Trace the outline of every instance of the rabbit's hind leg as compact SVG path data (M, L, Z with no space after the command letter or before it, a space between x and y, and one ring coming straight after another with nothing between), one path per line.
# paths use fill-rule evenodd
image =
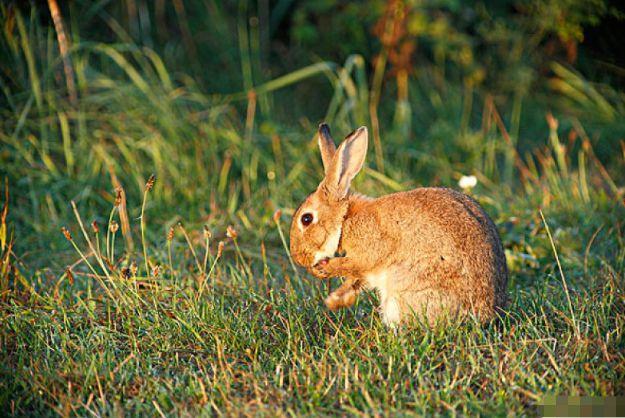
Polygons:
M395 297L387 297L381 304L379 309L380 309L381 318L383 323L390 328L394 329L400 324L402 317L401 312L401 308L399 300Z
M406 292L402 295L406 304L406 311L411 312L418 320L425 320L427 324L431 327L435 326L437 322L457 318L462 303L457 298L438 290L433 290L429 289L425 290L412 292Z

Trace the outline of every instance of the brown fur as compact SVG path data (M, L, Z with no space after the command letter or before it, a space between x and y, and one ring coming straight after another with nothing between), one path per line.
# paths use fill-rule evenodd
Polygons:
M404 321L412 315L424 316L430 324L445 315L462 316L473 314L483 321L491 320L497 309L505 305L508 273L503 248L494 224L475 200L459 192L445 188L422 188L388 195L373 199L343 190L345 182L349 188L350 179L337 179L336 173L357 173L361 166L359 153L366 153L366 130L362 128L344 142L351 142L350 147L341 145L334 155L343 153L343 169L327 166L336 163L341 156L326 164L326 177L317 190L307 198L295 214L291 229L291 250L296 263L306 267L318 278L343 277L347 280L325 300L330 310L350 306L355 302L356 296L364 287L376 289L380 295L381 311L384 322L391 325ZM335 237L339 228L341 236L336 248L346 254L343 258L329 255L331 237ZM306 227L298 223L301 215L312 209L317 216L316 222ZM327 137L323 145L320 138L320 146L328 156ZM345 156L353 151L357 156Z

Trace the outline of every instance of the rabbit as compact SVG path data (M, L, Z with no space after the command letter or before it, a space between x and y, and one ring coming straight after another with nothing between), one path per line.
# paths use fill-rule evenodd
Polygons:
M368 142L367 127L361 127L349 134L337 149L327 124L321 123L318 132L318 139L325 175L317 189L307 197L294 213L290 229L290 250L293 260L317 278L343 277L345 282L325 299L326 306L332 310L353 305L358 294L364 289L375 290L379 295L381 321L391 328L415 318L431 326L444 317L463 319L471 315L483 323L489 321L505 306L508 272L504 250L494 223L476 201L463 193L447 188L423 187L373 198L356 193L350 189L351 182L364 165Z

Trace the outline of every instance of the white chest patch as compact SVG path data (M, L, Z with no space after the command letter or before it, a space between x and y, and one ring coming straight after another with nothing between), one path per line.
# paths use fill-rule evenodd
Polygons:
M339 227L337 230L330 233L321 249L315 253L313 265L325 258L329 258L333 257L338 249L340 237L341 237L342 227Z

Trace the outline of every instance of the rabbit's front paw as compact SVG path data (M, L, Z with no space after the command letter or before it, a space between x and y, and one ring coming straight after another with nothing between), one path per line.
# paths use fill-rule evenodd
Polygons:
M310 272L316 277L320 279L326 279L331 277L328 268L329 264L329 260L328 258L324 258L310 268Z

